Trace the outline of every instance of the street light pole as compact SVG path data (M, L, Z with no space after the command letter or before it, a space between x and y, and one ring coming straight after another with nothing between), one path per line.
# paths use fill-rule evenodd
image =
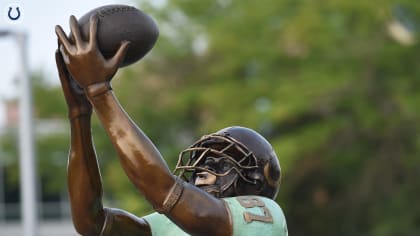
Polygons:
M36 177L35 173L36 165L34 151L33 119L32 118L33 113L32 108L32 95L31 82L28 73L27 48L27 34L23 33L20 33L15 36L20 49L21 76L20 81L20 93L21 91L19 110L20 108L19 125L20 154L21 196L23 209L21 211L23 215L24 233L25 236L35 236L36 234L37 215L36 200L36 183L35 179Z
M31 82L28 73L27 50L27 34L23 32L5 31L0 31L0 36L12 36L18 44L19 52L20 68L19 86L20 84L19 115L19 135L20 173L21 207L23 230L23 236L37 236L37 226L36 183L36 165L34 151L33 119L32 118L33 113L32 108L32 95Z

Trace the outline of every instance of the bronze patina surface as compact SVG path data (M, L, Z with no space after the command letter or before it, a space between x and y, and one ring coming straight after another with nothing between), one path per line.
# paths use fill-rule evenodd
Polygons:
M231 214L235 207L229 208L224 198L237 196L258 195L267 199L278 207L271 199L277 194L280 178L280 168L277 158L268 142L254 131L241 127L231 127L202 138L181 154L176 170L180 172L178 176L171 172L159 151L147 136L132 120L120 104L111 87L110 82L129 47L129 42L123 42L115 55L108 59L104 58L97 47L96 34L98 19L94 15L90 20L90 39L86 41L82 39L79 25L75 17L70 16L70 26L74 41L69 40L61 27L55 27L59 45L55 56L60 79L67 106L71 130L71 140L68 167L68 186L73 222L78 233L82 235L160 235L154 229L151 218L138 217L122 210L104 207L102 203L102 188L100 171L91 134L91 117L93 110L97 115L116 151L122 167L129 179L152 206L188 235L237 235L240 231L234 228L236 224ZM257 227L272 227L274 218L274 224L282 224L283 233L275 232L269 235L287 235L287 229L284 222L276 219L273 210L258 198L246 197L234 202L238 209L251 209L264 210L259 214L250 212L240 213L238 218L244 226L258 222L263 225ZM249 235L253 235L257 232L249 231ZM193 154L188 152L194 148Z

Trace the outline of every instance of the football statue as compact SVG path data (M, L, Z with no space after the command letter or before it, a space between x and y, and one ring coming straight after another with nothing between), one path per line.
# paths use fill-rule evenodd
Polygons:
M62 88L68 109L71 137L68 166L68 187L73 223L77 232L82 235L120 236L145 235L170 236L187 235L220 236L249 236L254 235L275 236L284 236L288 235L285 217L280 206L274 201L280 186L281 171L278 159L270 143L253 129L237 126L228 127L214 133L204 136L180 153L178 162L173 173L168 167L160 152L138 125L131 119L119 102L110 85L111 80L121 65L133 63L125 57L134 49L143 47L150 49L150 42L145 45L139 45L127 38L121 40L111 55L105 55L104 48L100 49L101 42L108 40L103 38L108 33L100 33L100 28L113 23L101 24L100 15L96 14L89 14L88 23L84 23L85 17L78 21L74 16L70 17L71 33L69 37L60 26L55 27L60 47L56 51L56 61ZM91 115L95 112L115 149L123 170L137 189L153 207L156 212L142 217L134 215L124 210L104 206L102 200L103 191L100 171L91 132ZM140 32L144 29L122 29L118 31ZM118 8L121 14L132 14ZM127 23L127 27L132 27L135 23ZM113 13L112 7L106 11Z

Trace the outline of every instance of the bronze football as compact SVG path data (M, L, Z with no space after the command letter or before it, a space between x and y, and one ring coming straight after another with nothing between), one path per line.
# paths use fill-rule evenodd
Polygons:
M144 57L153 47L159 35L159 31L156 23L151 17L142 11L132 6L124 5L106 5L94 9L85 14L78 20L81 27L81 33L84 40L89 40L89 20L91 15L95 14L99 17L97 33L97 40L99 49L105 58L110 58L114 56L120 46L122 41L126 40L131 42L123 62L119 65L122 67L132 64Z

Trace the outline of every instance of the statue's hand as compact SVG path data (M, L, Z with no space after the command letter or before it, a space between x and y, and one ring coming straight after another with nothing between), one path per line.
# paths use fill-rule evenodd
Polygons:
M60 44L60 50L67 68L75 81L84 89L91 85L99 83L108 82L112 79L125 55L128 48L129 42L127 41L122 42L121 46L113 57L107 60L103 56L99 50L97 44L96 33L97 35L98 17L93 15L90 19L89 40L85 42L82 38L79 25L75 17L71 15L70 20L70 28L74 39L74 43L71 42L60 26L56 26L55 30Z
M69 118L71 119L81 115L81 114L85 114L90 115L92 112L92 107L85 94L83 90L71 77L64 63L62 56L58 50L57 50L55 54L56 63L63 92L68 108Z

